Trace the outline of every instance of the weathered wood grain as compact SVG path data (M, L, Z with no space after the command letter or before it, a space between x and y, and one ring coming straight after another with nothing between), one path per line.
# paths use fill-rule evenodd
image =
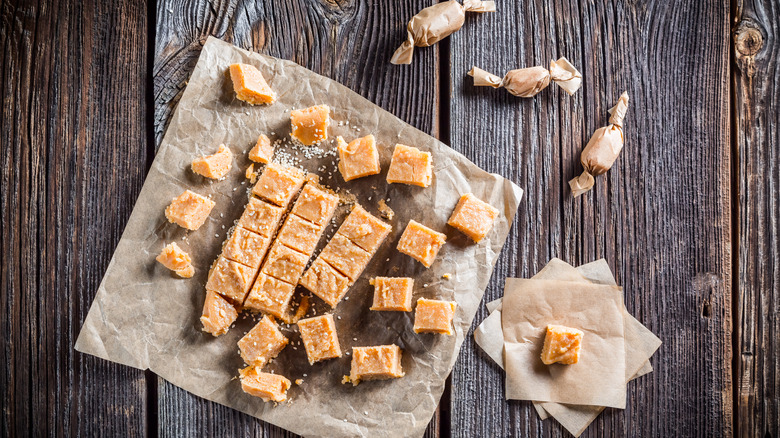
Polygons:
M737 298L735 302L737 337L735 349L735 379L737 423L737 435L745 437L780 437L780 280L778 266L780 259L780 231L778 197L780 186L780 163L778 159L778 144L780 140L780 74L778 70L780 55L780 4L775 1L749 1L737 1L733 37L735 66L733 75L734 105L734 169L738 195L737 213L739 245L736 251L738 258Z
M405 22L420 9L429 4L423 0L402 3L390 0L376 2L297 0L258 2L183 0L158 0L154 76L155 110L155 138L159 144L170 117L208 35L213 35L243 48L290 60L340 82L414 126L435 136L438 132L439 115L438 48L417 51L413 66L393 66L388 62L396 47L405 37ZM243 436L256 435L287 436L283 431L248 416L197 398L161 380L159 388L159 431L161 436ZM434 416L426 436L438 436L438 416Z
M145 429L145 389L143 372L74 352L73 344L143 182L147 151L144 97L146 66L146 2L126 1L44 1L20 0L0 2L0 144L2 148L0 171L0 284L0 340L0 436L33 436L56 435L78 436L141 435Z
M728 1L665 2L500 1L497 13L468 17L464 29L451 38L453 88L450 111L452 146L487 170L498 172L527 189L512 235L495 272L486 299L501 297L505 276L530 276L554 256L576 264L606 257L624 289L627 309L664 340L664 344L652 360L655 372L629 384L627 410L606 410L582 436L727 436L732 433L731 338L731 258L728 63ZM468 339L452 375L452 436L559 436L566 433L554 420L540 421L529 402L504 402L503 373ZM583 71L584 87L572 98L553 85L533 99L519 99L501 90L474 87L466 73L473 64L500 75L512 68L544 65L564 55ZM608 123L608 110L623 90L628 90L632 100L626 122L626 146L612 170L597 179L595 190L577 199L573 198L566 182L580 172L579 152L595 129ZM476 325L487 315L484 308L477 314Z

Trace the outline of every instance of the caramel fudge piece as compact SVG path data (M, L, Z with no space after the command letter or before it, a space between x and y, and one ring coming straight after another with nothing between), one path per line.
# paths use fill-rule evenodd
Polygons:
M269 138L265 134L261 134L258 139L254 147L250 151L248 156L250 160L256 162L266 164L271 162L274 152L274 148Z
M388 183L400 183L414 185L424 187L428 187L432 180L432 157L430 153L421 151L417 148L399 144L397 144L392 155L391 162L386 179Z
M452 335L452 322L457 303L452 302L419 298L415 312L414 330L416 334L424 332Z
M206 290L212 290L217 292L237 306L242 304L252 284L257 270L239 263L229 260L221 255L215 265L210 271L206 286Z
M194 273L194 269L191 264L191 259L188 253L184 251L174 242L172 242L164 247L161 252L156 258L157 261L170 270L173 271L182 278L190 278Z
M374 293L373 304L370 310L381 311L403 311L408 312L412 310L412 295L414 280L411 278L389 277L375 277L371 282L374 286Z
M268 316L264 316L245 336L238 341L238 345L241 357L247 364L261 368L278 355L285 347L289 341L279 330L273 319Z
M378 380L394 378L398 378L404 376L401 364L401 358L402 354L398 345L390 345L363 347L353 347L350 375L350 380L354 386L358 385L360 381L367 380Z
M547 365L555 363L568 364L576 364L578 361L583 335L582 331L572 328L560 325L548 325L546 333L544 345L541 355L542 362Z
M291 213L287 218L281 228L277 237L277 241L288 247L308 255L312 254L318 243L323 227L311 223Z
M342 235L337 233L332 238L321 252L319 257L338 270L353 282L358 278L371 259L372 255L356 245Z
M321 142L328 139L328 135L327 131L330 121L329 117L330 109L327 105L318 105L303 109L290 111L290 116L292 128L291 137L304 145L310 146Z
M431 266L440 249L446 241L446 236L427 227L411 219L399 240L397 247L398 251L412 257L420 262L427 268Z
M275 232L284 213L284 209L256 198L251 198L246 207L237 225L251 231L270 238Z
M194 173L212 179L221 179L229 172L232 166L232 153L224 144L220 144L217 153L212 155L199 157L193 160L191 164L191 167Z
M270 245L271 239L238 226L237 226L230 237L225 243L222 249L222 254L225 258L256 269L259 267L267 250Z
M304 343L310 365L323 360L341 357L342 353L340 347L338 339L334 320L332 314L314 317L300 320L297 324L299 328L301 337Z
M276 100L276 96L258 69L252 65L236 63L229 66L230 75L237 98L253 105L258 104L268 104L272 103Z
M179 196L172 200L171 204L165 209L165 213L166 217L169 221L189 230L196 230L202 226L215 205L213 201L189 190L187 190Z
M248 367L240 371L240 377L242 390L248 394L260 398L267 403L269 401L282 402L288 398L286 394L291 385L290 380L283 376L276 374L261 372L258 367Z
M373 134L364 137L356 139L347 144L341 136L337 138L339 157L339 161L338 168L344 180L348 181L359 178L380 173L379 155Z
M289 305L294 292L295 287L285 282L261 273L256 280L251 289L244 303L244 308L256 311L260 311L274 316L280 318L286 317Z
M360 206L356 204L352 211L347 217L339 228L337 233L346 237L356 245L370 253L375 252L379 247L390 232L392 227L388 224L373 216Z
M495 220L499 213L497 209L481 200L470 193L462 195L447 223L465 234L476 242L479 242L491 229Z
M235 307L223 297L216 292L208 289L207 292L202 314L200 320L203 326L203 330L211 334L216 337L225 333L229 330L230 325L237 319L238 313Z
M298 280L303 272L309 256L289 248L277 241L272 246L266 261L264 263L261 272L293 285L297 284Z
M337 196L329 193L317 187L313 184L306 184L300 193L292 209L292 213L317 225L326 225L328 221L332 218L333 214L338 206L339 200Z
M259 178L252 191L253 194L280 207L286 207L291 200L297 193L305 181L305 174L299 169L291 167L286 167L273 163L269 163Z
M346 293L350 285L350 280L322 259L318 257L312 264L300 280L299 284L315 294L333 308L334 308Z

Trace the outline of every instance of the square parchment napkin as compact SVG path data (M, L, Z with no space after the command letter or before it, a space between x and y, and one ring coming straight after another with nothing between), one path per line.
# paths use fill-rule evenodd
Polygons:
M209 37L174 114L130 218L100 286L76 344L76 350L141 369L148 369L185 390L306 436L421 436L434 412L461 345L477 309L516 212L523 191L506 179L486 172L449 147L409 125L336 82L290 62L242 50ZM289 110L324 103L332 107L330 140L320 147L324 154L303 154L290 145L278 146L277 156L299 156L301 166L320 175L324 184L350 193L374 215L381 198L394 210L393 231L362 276L335 311L342 350L348 352L355 346L396 343L404 350L402 363L406 376L400 379L362 383L357 387L341 384L342 376L349 373L350 355L309 366L302 346L289 345L267 369L304 382L289 389L290 402L274 405L243 393L235 376L242 364L236 343L257 319L244 315L226 335L216 338L201 331L200 317L208 268L219 253L227 232L244 209L250 185L242 174L250 163L245 155L262 132L273 140L290 138ZM455 336L412 333L413 312L368 312L373 292L367 280L379 274L415 277L415 297L456 300L459 305L454 320ZM372 133L378 142L383 173L344 184L336 169L335 136L342 135L347 141ZM433 154L434 180L429 188L385 184L386 172L395 143L410 144ZM445 224L460 195L469 191L499 209L500 214L488 236L477 245ZM448 240L430 270L394 250L400 235L410 218L447 234ZM278 95L278 101L270 106L249 106L235 99L226 70L235 61L257 65ZM210 197L217 203L206 223L197 232L188 232L166 221L163 209L186 188ZM213 153L221 142L234 152L233 170L223 181L207 181L193 174L188 167L195 156ZM190 280L176 279L154 260L165 243L175 241L192 255L197 274ZM300 339L294 326L282 328L293 343ZM344 205L336 215L339 224L348 211ZM321 303L314 306L319 313L329 310Z

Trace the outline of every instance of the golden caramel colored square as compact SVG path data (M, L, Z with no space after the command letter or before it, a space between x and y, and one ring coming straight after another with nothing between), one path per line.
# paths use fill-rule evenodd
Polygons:
M220 179L226 176L232 167L232 152L222 143L215 154L207 156L202 156L192 160L191 167L194 173L212 179Z
M420 151L419 149L401 144L397 144L394 150L390 165L386 179L388 183L400 183L414 185L424 187L428 187L432 181L432 155L428 152Z
M291 299L295 289L293 285L266 275L261 273L258 276L244 302L244 308L256 311L260 311L274 316L278 318L282 318L286 317Z
M371 259L372 255L356 245L342 235L337 233L332 238L321 252L319 257L335 268L347 277L354 282L360 275Z
M242 390L248 394L260 398L264 401L284 402L287 398L287 391L291 385L290 380L281 375L270 373L261 372L259 367L248 367L240 371L240 378Z
M180 196L172 200L171 204L166 208L165 213L166 217L169 221L189 230L196 230L201 227L209 215L215 204L212 200L186 189Z
M268 163L260 176L252 191L253 194L275 205L285 208L301 188L305 181L305 174L299 169L291 167L286 167L273 163Z
M544 345L541 355L542 362L547 365L555 363L568 364L575 364L578 362L583 334L581 330L559 325L548 325L547 327Z
M318 257L312 264L300 280L299 284L315 294L333 308L334 308L346 293L350 285L350 280L322 259Z
M331 109L326 105L319 105L299 110L294 110L290 112L291 126L292 128L291 137L304 145L310 146L321 142L328 139L328 129L330 122L329 114Z
M408 255L422 263L426 268L430 267L435 259L440 249L444 244L446 240L446 235L435 231L411 219L397 244L397 249L402 253Z
M274 151L274 147L269 138L265 134L261 134L258 139L254 147L250 151L248 156L251 161L266 164L272 161Z
M173 271L182 278L190 278L194 273L194 269L191 264L191 258L188 253L184 251L174 242L172 242L164 247L161 252L155 259L168 269Z
M359 205L356 204L352 211L346 218L336 233L344 236L361 248L372 254L379 248L384 240L393 228L390 225L377 218L369 213Z
M277 237L277 241L288 247L307 255L312 254L318 243L323 227L311 223L291 213L287 218L281 228Z
M356 387L361 381L368 380L379 380L402 377L404 374L401 364L402 353L399 347L394 345L390 345L363 347L353 347L350 375L350 380Z
M497 209L481 200L470 193L462 195L447 223L465 234L477 243L486 236L492 227L495 220L499 213Z
M328 314L300 320L297 324L303 341L309 362L313 364L319 361L340 357L342 355L336 329L335 323L332 314Z
M203 326L203 330L211 334L216 337L227 332L233 322L237 319L238 313L235 307L227 300L216 292L211 290L207 290L205 302L200 320Z
M326 225L331 219L339 203L339 198L335 195L329 193L319 188L313 184L306 184L300 193L292 209L292 213L317 225Z
M237 225L251 231L267 237L273 236L278 226L284 212L282 208L253 197L249 201Z
M309 256L289 248L277 241L272 246L267 258L262 267L261 272L293 285L297 284L308 260Z
M412 298L414 281L412 278L392 277L375 277L371 282L374 287L374 293L373 304L370 310L381 311L403 311L408 312L412 310Z
M348 181L363 177L380 173L379 155L373 134L364 137L356 139L347 144L341 136L337 138L339 157L339 161L338 168L344 180Z
M253 282L257 269L249 267L220 256L209 274L206 286L206 290L212 290L217 292L237 306L241 306Z
M222 251L222 256L228 259L256 269L258 269L270 245L271 238L258 234L237 226L233 231L229 239L225 241Z
M289 341L279 330L274 320L266 315L243 337L238 342L239 351L243 360L249 365L261 368L278 355L285 347Z
M268 104L272 103L276 100L276 96L260 72L255 66L246 64L231 64L229 68L230 75L237 98L253 105L258 104Z
M452 320L458 303L452 302L419 298L415 312L414 330L416 334L425 332L452 335Z

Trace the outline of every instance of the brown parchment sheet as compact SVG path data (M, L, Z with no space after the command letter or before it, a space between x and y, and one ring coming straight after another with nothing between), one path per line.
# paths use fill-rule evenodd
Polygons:
M76 350L137 368L149 369L174 384L201 397L226 405L304 436L422 436L437 405L464 338L470 326L518 208L522 190L504 177L483 171L458 152L409 125L338 83L290 62L246 51L209 37L177 107L124 232L101 283L76 344ZM356 387L340 383L343 375L349 374L351 355L309 366L295 327L282 325L282 331L292 342L266 370L304 381L288 390L289 402L276 405L242 393L236 375L242 364L236 343L258 318L244 313L226 335L216 338L201 331L200 317L208 268L217 255L228 232L243 210L251 186L243 174L250 161L245 157L262 132L273 140L290 138L289 110L324 103L332 108L329 140L320 147L324 154L300 153L304 147L278 146L277 156L300 156L302 167L321 176L324 184L345 194L347 190L369 211L378 216L377 201L384 200L395 212L392 232L357 283L334 312L342 350L350 353L351 347L395 343L403 349L404 378L362 383ZM420 297L454 300L458 303L453 336L413 333L413 312L369 312L373 291L367 280L377 275L408 276L415 278L414 300ZM372 133L377 139L383 173L345 183L336 169L335 138L341 134L347 141ZM394 144L400 142L433 153L434 181L429 188L384 183ZM470 192L499 209L500 214L488 236L477 245L445 223L461 194ZM430 270L395 250L398 238L411 218L447 234L447 242ZM279 98L271 106L249 106L235 99L226 70L235 61L257 65ZM166 221L162 210L186 188L209 197L217 203L205 225L191 233ZM190 161L198 155L213 153L221 142L234 152L233 169L223 181L208 181L190 172ZM197 274L190 280L177 279L153 259L165 244L174 240L191 255ZM312 312L323 313L330 309L315 298ZM340 224L349 207L340 206L335 224Z

